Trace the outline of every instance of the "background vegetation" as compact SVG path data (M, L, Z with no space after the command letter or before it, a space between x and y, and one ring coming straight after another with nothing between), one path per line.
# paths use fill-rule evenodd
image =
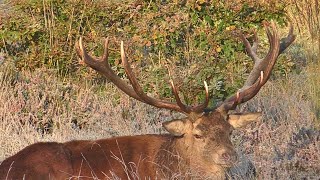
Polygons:
M79 62L74 50L74 44L79 37L83 35L85 43L91 54L98 56L102 54L102 39L107 36L111 37L111 47L110 62L120 77L126 77L119 61L119 45L121 40L125 40L129 59L145 91L156 97L171 98L171 91L167 82L172 78L179 85L185 101L190 104L203 100L202 80L208 81L210 93L215 95L211 101L211 107L232 93L241 86L252 66L252 60L247 57L237 35L241 30L250 36L255 28L258 32L260 42L259 53L264 54L268 47L262 24L270 20L276 21L283 34L287 33L286 24L293 23L298 37L295 43L280 57L272 79L263 89L255 99L242 106L237 111L264 111L263 121L254 125L247 130L235 132L234 141L240 152L251 159L258 171L258 179L283 179L302 178L315 179L320 176L320 135L319 130L320 104L319 63L320 41L319 31L320 8L317 0L298 1L294 0L280 1L267 0L253 1L208 1L204 0L168 1L117 0L107 1L27 0L19 1L13 0L0 4L0 134L0 160L13 154L27 145L39 141L65 141L73 139L93 139L114 136L164 132L161 126L161 122L182 116L173 112L153 108L131 99L121 93L103 78Z
M52 1L10 1L12 9L2 21L0 29L0 43L9 58L14 60L15 66L20 69L26 69L33 70L40 67L56 69L61 76L86 77L98 77L79 65L74 49L74 44L79 37L83 36L89 51L98 56L102 54L101 40L108 35L112 40L112 50L114 50L109 59L114 68L118 70L119 76L125 76L119 62L119 41L124 40L128 49L128 56L135 67L139 67L143 73L141 79L147 92L157 92L160 97L171 97L171 90L167 82L170 77L164 76L170 71L177 84L183 84L185 99L188 103L192 103L194 94L203 93L202 83L205 79L210 85L210 93L216 92L214 100L220 100L236 90L243 82L243 75L249 72L251 67L251 60L244 57L244 49L237 36L240 31L250 32L254 29L263 29L262 23L271 19L277 21L279 25L285 25L285 3L269 6L264 3L241 1L236 2L206 1L135 1L131 0L123 1L71 1L56 0ZM288 72L294 64L289 57L283 56L277 72L284 74ZM197 97L202 99L203 94ZM268 42L262 41L263 45Z

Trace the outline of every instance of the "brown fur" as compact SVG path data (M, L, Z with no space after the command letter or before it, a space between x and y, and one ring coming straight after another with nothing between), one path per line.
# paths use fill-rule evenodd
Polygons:
M52 179L64 179L68 177L64 172L72 172L72 165L70 157L71 152L64 145L64 144L52 142L45 143L37 143L29 146L25 148L19 152L15 155L8 158L0 164L0 180L9 179L31 179L35 180Z
M145 135L118 137L91 141L89 140L80 140L61 143L50 142L44 143L37 143L29 146L19 152L15 155L6 159L0 166L0 179L64 179L71 178L90 179L94 178L101 179L107 179L117 177L123 179L168 179L178 175L181 178L189 179L199 174L220 179L224 178L226 167L230 167L235 160L236 155L229 136L233 128L219 112L214 112L200 117L192 121L188 118L170 121L164 125L171 134L179 134L177 135ZM225 159L222 154L226 154L231 158ZM201 138L197 137L200 132ZM172 133L175 129L176 133Z
M102 139L94 141L72 141L64 143L56 143L52 142L44 143L37 143L29 146L1 163L0 168L0 179L21 179L25 177L27 179L64 179L72 177L81 177L91 179L94 177L100 179L104 179L107 177L119 177L122 179L142 177L151 178L156 176L156 169L157 165L155 161L155 156L163 143L173 138L167 135L142 135L138 136L131 136L106 139Z

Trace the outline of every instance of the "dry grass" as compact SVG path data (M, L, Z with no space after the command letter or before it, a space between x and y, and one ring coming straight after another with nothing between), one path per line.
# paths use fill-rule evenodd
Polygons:
M264 118L262 122L250 130L250 134L240 138L247 140L242 143L244 151L252 155L254 164L258 171L258 177L261 179L301 179L305 178L310 179L317 179L320 174L320 131L315 127L316 121L316 116L313 110L313 104L308 97L308 93L305 89L311 87L303 80L307 79L306 74L301 73L299 76L295 75L285 80L274 81L266 86L257 98L250 102L245 109L251 109L262 110L264 113Z
M103 87L87 82L76 80L60 79L55 76L55 72L41 69L36 72L16 72L8 62L1 65L0 104L0 149L0 159L3 159L15 153L30 144L40 141L57 141L62 142L74 139L95 139L116 136L155 133L162 133L161 122L182 116L178 114L173 114L169 111L156 109L131 99L120 93L108 83ZM264 117L262 122L254 125L242 131L235 131L234 142L237 146L238 151L251 159L257 170L257 179L283 179L300 178L315 179L320 176L320 133L317 127L317 112L319 112L319 91L320 83L315 71L319 70L319 64L313 64L298 75L291 75L286 79L275 80L267 83L263 89L256 98L241 107L239 111L264 111ZM248 162L243 164L247 166Z
M8 67L1 67L0 96L1 101L0 106L0 130L1 134L0 139L0 160L15 153L27 145L40 141L57 141L61 142L73 139L89 139L106 138L112 136L117 136L154 133L159 133L162 121L172 117L171 113L163 110L158 111L150 107L136 102L124 95L119 93L112 87L108 84L106 85L107 91L98 87L85 82L80 85L75 83L71 80L63 80L56 78L53 72L42 70L32 73L27 72L17 73L13 71Z

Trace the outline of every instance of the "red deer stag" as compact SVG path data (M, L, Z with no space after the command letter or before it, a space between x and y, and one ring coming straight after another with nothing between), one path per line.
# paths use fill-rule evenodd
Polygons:
M257 56L257 49L258 43L256 33L252 47L242 33L240 36L250 57L254 60L254 67L244 85L238 92L228 98L217 107L209 112L203 112L209 101L208 88L205 83L206 98L204 103L194 106L188 106L182 103L177 90L172 81L171 84L176 103L166 101L153 98L145 94L136 79L126 58L123 43L121 43L121 58L128 78L132 86L130 86L113 72L108 62L108 37L105 42L104 54L101 58L97 59L87 54L81 38L77 46L77 52L87 65L103 75L126 94L140 101L153 106L173 110L186 114L186 118L173 120L163 123L164 128L170 133L163 135L145 135L131 136L94 140L78 140L62 143L51 142L37 143L29 146L3 161L0 167L0 179L70 179L74 178L87 179L107 179L111 178L132 179L167 179L177 177L178 172L183 178L192 178L187 172L195 172L216 179L225 179L225 171L237 161L237 156L230 138L233 129L242 127L259 119L262 113L231 114L229 110L234 110L238 105L247 101L254 97L268 80L274 65L279 55L295 40L292 26L287 37L280 40L275 24L271 22L271 28L266 26L266 31L270 45L269 50L265 58L261 59Z

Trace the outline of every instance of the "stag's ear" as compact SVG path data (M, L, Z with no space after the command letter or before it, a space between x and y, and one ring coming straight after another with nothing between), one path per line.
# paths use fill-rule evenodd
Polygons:
M185 134L190 126L192 126L192 123L187 119L175 119L177 120L173 120L166 122L163 123L163 127L171 134L175 136L181 136Z
M252 122L256 122L260 120L262 115L262 113L260 112L256 112L254 113L250 113L236 114L232 114L228 116L228 122L235 128L239 128L244 127Z

